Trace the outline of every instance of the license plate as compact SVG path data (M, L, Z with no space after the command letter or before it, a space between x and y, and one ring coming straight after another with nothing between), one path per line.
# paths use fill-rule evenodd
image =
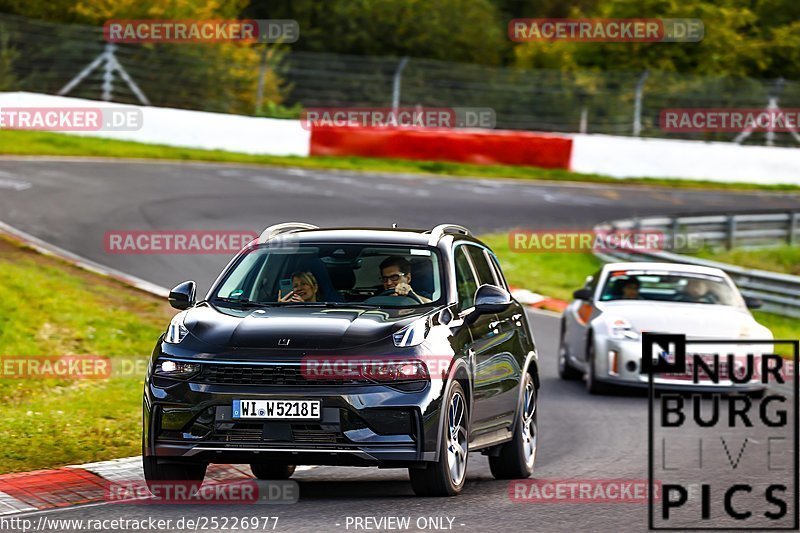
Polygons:
M317 400L233 400L232 415L233 419L308 419L317 420L321 418L321 402Z

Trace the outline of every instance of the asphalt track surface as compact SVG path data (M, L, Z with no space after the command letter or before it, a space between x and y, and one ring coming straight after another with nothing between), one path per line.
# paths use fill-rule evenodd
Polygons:
M260 231L271 224L297 220L328 227L363 226L429 228L443 222L459 223L478 233L507 230L514 227L588 229L597 222L636 215L683 213L710 213L797 208L800 196L781 193L742 193L601 185L547 184L514 180L443 178L420 175L370 174L214 164L56 160L0 158L0 220L68 251L169 288L189 278L198 281L198 292L204 294L230 255L120 255L105 253L104 233L134 230L164 231L201 230Z
M160 285L171 286L186 279L197 279L203 291L227 260L228 256L146 255L111 255L104 252L103 234L112 230L244 229L257 231L274 223L298 219L323 226L386 226L429 227L444 221L464 224L477 233L520 227L588 228L602 220L636 215L749 211L797 207L799 197L784 194L699 191L536 183L505 180L477 180L282 169L228 165L27 160L0 160L0 220L70 251ZM174 531L179 518L279 516L276 531L367 531L353 526L355 517L411 517L411 529L417 529L417 520L429 517L452 518L452 531L642 531L647 529L647 505L639 503L514 503L509 496L509 482L493 480L485 457L471 453L466 487L458 498L418 498L413 495L406 470L321 467L296 473L301 499L294 505L208 506L100 504L32 514L53 519L169 518L174 525L161 530ZM540 438L535 477L539 479L647 479L647 398L638 395L588 396L581 382L561 382L556 375L558 318L552 314L530 313L540 355L542 382L539 410Z

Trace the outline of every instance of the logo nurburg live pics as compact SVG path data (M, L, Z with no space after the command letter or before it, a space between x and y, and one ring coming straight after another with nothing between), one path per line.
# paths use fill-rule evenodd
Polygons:
M690 531L695 530L797 530L800 526L800 501L798 497L800 454L799 399L796 372L800 355L800 340L775 340L690 338L677 334L642 333L642 373L647 375L649 394L648 417L648 473L649 493L648 526L650 530ZM652 496L655 482L661 484L661 498L655 500Z

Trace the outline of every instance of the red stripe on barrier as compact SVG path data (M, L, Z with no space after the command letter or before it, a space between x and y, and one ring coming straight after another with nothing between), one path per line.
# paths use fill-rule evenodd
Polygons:
M572 138L527 132L505 131L470 131L446 129L376 128L343 127L314 127L311 132L311 156L354 156L435 161L449 161L488 165L497 164L569 169L572 147Z

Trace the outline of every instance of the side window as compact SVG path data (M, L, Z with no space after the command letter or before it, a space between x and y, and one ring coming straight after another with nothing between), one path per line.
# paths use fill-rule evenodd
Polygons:
M488 284L497 286L498 285L493 272L488 262L483 249L475 246L466 245L467 249L478 276L478 285Z
M456 274L457 292L459 301L458 310L461 311L472 306L474 302L474 295L477 288L477 283L466 255L465 246L458 246L455 251L455 262Z
M499 264L497 257L494 254L490 253L487 255L490 257L491 263L494 269L496 277L499 282L499 286L507 290L508 290L508 285L505 279Z

